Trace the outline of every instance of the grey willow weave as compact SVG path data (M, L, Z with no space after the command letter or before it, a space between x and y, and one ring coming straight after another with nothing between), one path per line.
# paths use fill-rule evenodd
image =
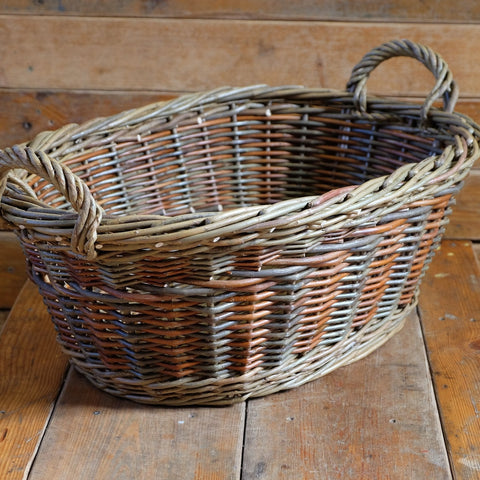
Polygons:
M366 355L398 331L416 303L420 280L441 238L452 199L479 153L477 126L469 119L453 111L458 91L446 63L429 48L404 40L389 42L371 51L354 69L345 91L292 87L224 88L192 95L41 134L27 144L0 150L1 206L3 216L15 226L26 256L30 278L37 284L57 329L58 339L74 366L96 385L110 393L144 403L178 405L191 404L226 404L301 385ZM366 95L366 82L371 71L380 63L393 56L412 56L431 70L437 82L423 105Z

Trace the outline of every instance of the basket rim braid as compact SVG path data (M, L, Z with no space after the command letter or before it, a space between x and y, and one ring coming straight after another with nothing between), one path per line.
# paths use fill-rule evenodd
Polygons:
M408 40L393 40L371 50L353 69L345 90L284 86L224 87L146 106L37 135L31 142L0 150L0 181L1 213L14 227L24 250L29 276L38 286L57 330L58 340L74 366L94 384L109 393L144 403L174 405L198 404L225 405L301 385L369 354L398 331L416 303L420 282L441 239L454 197L479 154L479 126L467 116L454 112L459 90L445 61L430 48ZM366 94L368 76L381 63L395 56L414 57L431 71L437 82L422 104Z

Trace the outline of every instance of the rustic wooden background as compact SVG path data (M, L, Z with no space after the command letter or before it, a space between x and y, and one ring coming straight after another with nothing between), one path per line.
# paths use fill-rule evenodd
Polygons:
M4 0L0 5L0 148L29 140L40 131L55 129L69 122L78 122L115 113L147 103L170 98L185 92L208 89L223 85L270 84L300 84L343 90L353 65L371 48L394 38L407 38L430 45L447 60L461 89L461 97L457 109L475 118L480 119L480 3L473 0L438 1L331 0L327 1L301 0L201 0L193 2L189 0L101 0L85 2L78 0ZM412 97L420 101L434 82L428 71L410 59L393 59L380 67L369 80L369 92ZM8 226L0 220L0 308L10 308L25 278L22 256L13 233L8 231ZM470 193L480 186L480 172L474 171L459 201L461 214L475 219L479 206L470 203ZM451 222L450 238L472 238L471 232L465 232L470 222Z
M0 388L5 393L0 413L11 412L0 430L6 461L0 456L0 471L22 479L36 456L31 478L63 478L66 470L87 479L102 471L106 478L119 478L119 467L155 476L159 468L169 472L169 478L190 478L195 474L214 479L215 472L238 472L242 464L242 441L250 447L243 452L244 478L259 478L262 471L271 478L291 478L290 471L311 471L323 462L331 469L329 478L341 478L360 469L369 478L478 478L480 467L478 388L478 354L480 347L475 319L480 309L478 258L480 234L480 170L474 169L461 193L444 242L421 289L423 301L405 329L384 349L339 373L287 393L281 399L254 400L247 405L237 405L229 409L142 409L102 394L71 371L51 421L52 406L64 382L67 360L59 351L51 324L32 285L26 284L3 331L2 322L25 281L24 260L14 235L0 219L0 364L4 373ZM353 65L370 49L393 38L408 38L430 45L447 60L462 91L457 109L480 121L480 3L476 0L327 0L90 0L0 0L0 148L27 141L40 131L111 114L190 91L253 83L296 84L343 89ZM381 66L369 80L369 91L422 100L434 81L427 71L412 59L394 59ZM166 439L162 450L151 439L152 434ZM452 477L443 449L442 431L449 455ZM37 456L38 440L49 426ZM322 444L322 458L312 446ZM435 404L442 415L441 429Z

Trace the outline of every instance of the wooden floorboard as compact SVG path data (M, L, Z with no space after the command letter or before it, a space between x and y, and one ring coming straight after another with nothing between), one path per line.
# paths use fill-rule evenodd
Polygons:
M187 479L236 480L240 477L240 470L243 439L245 403L223 408L166 408L146 406L113 397L92 386L72 370L29 476L29 480L56 480L71 479L80 480L103 479L127 480L154 479L183 480Z
M44 306L33 284L26 283L13 308L0 336L0 480L15 480L24 478L24 473L28 470L42 437L62 383L67 366L67 359L60 351L52 324Z
M447 479L451 478L439 420L436 414L435 401L417 316L412 314L403 330L378 350L365 359L338 370L314 382L282 394L250 401L247 408L247 421L243 471L245 480L262 479L403 479Z
M471 243L464 241L444 241L431 266L430 270L423 283L419 309L440 412L454 474L456 479L480 479L480 284L480 274Z

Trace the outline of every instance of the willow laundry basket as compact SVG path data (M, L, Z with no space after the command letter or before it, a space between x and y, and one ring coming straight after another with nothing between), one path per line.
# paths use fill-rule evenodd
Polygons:
M368 53L354 69L346 91L290 87L225 88L192 95L41 134L28 144L1 150L2 215L15 226L25 253L30 277L37 284L57 329L58 339L74 366L97 386L110 393L141 402L157 404L227 404L303 384L370 353L399 329L417 301L419 282L441 238L452 199L479 153L477 126L469 119L453 111L458 91L445 62L429 48L404 40L386 43ZM423 105L366 95L368 74L380 63L393 56L412 56L431 70L437 81ZM443 108L432 106L438 98L443 99Z

